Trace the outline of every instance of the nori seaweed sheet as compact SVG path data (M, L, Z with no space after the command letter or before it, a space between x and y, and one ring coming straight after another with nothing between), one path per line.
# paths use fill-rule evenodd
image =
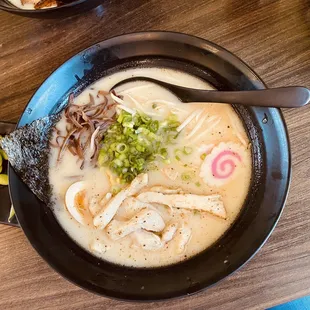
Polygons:
M54 126L60 118L60 114L49 116L36 120L25 126L17 129L10 134L6 136L1 140L0 144L2 148L8 156L10 164L23 181L39 199L47 204L50 204L51 192L51 187L49 183L49 168L50 138L52 134Z

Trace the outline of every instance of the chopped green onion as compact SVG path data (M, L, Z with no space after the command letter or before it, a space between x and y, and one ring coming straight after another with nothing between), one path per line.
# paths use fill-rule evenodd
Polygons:
M137 151L142 152L146 151L145 150L145 147L144 147L141 145L136 145L136 147Z
M121 190L121 188L117 186L113 186L111 192L112 190L112 195L114 196L120 192Z
M175 134L171 134L167 136L166 143L169 144L175 144L176 142L175 141L176 137L175 139Z
M193 148L191 147L184 146L183 151L183 152L185 155L189 155L193 152Z
M174 152L176 155L182 154L182 150L178 149L175 149Z
M120 153L124 153L124 152L128 151L128 147L127 145L123 143L119 143L116 147L116 151Z
M196 182L195 184L198 188L199 187L201 186L200 182Z
M160 150L160 154L166 158L168 157L168 153L167 148L161 148Z
M177 115L173 114L170 114L168 118L168 121L173 122L178 122L178 118Z
M135 177L146 169L150 163L156 159L160 159L165 163L170 163L167 149L163 146L167 144L168 137L176 136L176 128L180 125L175 117L171 117L161 122L157 120L152 120L149 116L138 114L132 115L125 111L121 111L117 118L117 122L110 126L102 141L98 159L98 165L110 168L119 178L121 183L127 183L132 181Z
M204 160L206 158L207 154L205 153L204 153L200 156L201 160Z
M122 167L123 165L122 161L119 159L117 158L112 161L112 162L115 166L116 167Z
M124 122L121 124L125 127L132 128L134 127L134 123L132 122Z
M155 170L159 170L159 169L156 163L152 161L152 162L149 163L147 167L148 171Z
M182 154L182 150L179 149L175 149L174 151L175 155L175 159L178 161L181 161L181 159L180 155Z
M141 119L143 123L148 124L151 122L151 118L148 116L144 115L140 115Z
M177 133L174 137L174 139L177 139L181 132L181 131Z
M190 175L186 173L182 173L181 175L181 179L184 181L188 181L191 180L191 176Z
M150 131L153 131L151 132L156 133L159 128L159 123L156 119L155 121L152 121L149 127L150 127Z

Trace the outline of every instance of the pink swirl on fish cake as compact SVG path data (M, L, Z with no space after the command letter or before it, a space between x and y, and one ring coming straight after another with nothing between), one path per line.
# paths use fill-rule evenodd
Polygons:
M240 162L242 161L241 157L239 154L229 150L225 150L221 152L215 157L215 158L212 163L211 170L212 168L212 175L216 178L220 179L224 179L228 178L232 175L236 168L235 160L237 160ZM228 158L223 160L222 159L227 156L228 156Z
M230 182L242 172L242 168L247 168L250 164L250 152L242 145L238 143L230 142L222 142L216 146L212 149L211 153L206 156L201 165L200 170L199 176L203 179L204 182L210 186L220 187Z

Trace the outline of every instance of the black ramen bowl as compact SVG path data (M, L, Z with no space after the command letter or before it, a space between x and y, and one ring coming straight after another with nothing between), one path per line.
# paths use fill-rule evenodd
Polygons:
M253 158L253 170L251 188L239 217L226 233L213 245L199 254L181 263L160 268L130 268L121 266L96 258L76 244L59 225L51 210L34 195L16 174L12 168L9 169L10 192L19 223L32 245L45 260L57 271L66 278L85 289L103 295L125 300L138 300L147 301L171 298L195 293L217 282L234 272L250 259L266 241L276 224L285 204L290 181L290 152L287 131L280 109L268 108L234 106L243 121L251 141ZM51 75L41 86L30 101L19 121L20 126L50 114L64 107L71 92L78 94L97 79L127 68L144 67L165 67L187 72L204 80L221 90L248 90L265 88L264 83L246 64L226 50L210 42L184 34L165 32L147 32L119 36L94 45L78 54L66 62Z
M98 6L104 1L102 0L75 0L77 1L72 0L72 2L62 5L58 7L54 7L42 9L34 10L27 10L21 9L15 6L8 0L0 0L0 10L8 11L12 13L29 17L42 18L55 18L82 13Z

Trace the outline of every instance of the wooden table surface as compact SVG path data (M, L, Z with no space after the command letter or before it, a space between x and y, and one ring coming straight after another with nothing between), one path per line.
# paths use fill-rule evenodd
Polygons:
M310 39L309 32L310 8L308 0L246 0L194 0L188 1L180 0L123 0L103 0L103 5L82 15L56 20L31 19L0 12L0 120L16 121L33 93L49 74L72 55L96 42L122 33L147 30L168 30L189 33L212 41L232 51L252 67L269 86L300 85L310 86ZM0 309L118 309L262 309L310 294L310 106L297 110L285 110L284 114L289 129L293 156L293 175L289 198L282 216L273 234L258 254L242 269L210 289L190 297L169 301L147 304L126 303L105 298L86 292L65 280L48 266L31 247L20 229L0 225Z

